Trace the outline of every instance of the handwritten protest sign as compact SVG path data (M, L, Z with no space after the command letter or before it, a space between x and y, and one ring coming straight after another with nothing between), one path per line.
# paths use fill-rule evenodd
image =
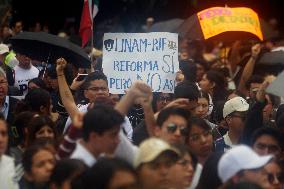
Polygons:
M103 50L103 71L108 78L110 93L117 94L123 94L126 89L130 88L133 82L137 80L142 80L152 87L154 92L162 92L173 93L175 85L175 75L179 68L178 57L178 34L157 32L158 33L107 33L104 35Z
M263 37L257 13L256 13L251 9L243 7L236 8L220 7L214 7L202 11L197 14L202 30L205 39L207 39L214 36L227 31L242 31L251 33L257 36L261 40L263 40Z

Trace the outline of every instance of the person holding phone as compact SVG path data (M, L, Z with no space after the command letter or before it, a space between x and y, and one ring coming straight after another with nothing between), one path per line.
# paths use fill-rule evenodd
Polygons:
M82 89L83 95L87 101L86 102L85 104L78 104L77 107L78 107L80 112L87 112L90 106L91 105L95 102L97 98L103 98L108 97L110 96L109 91L107 78L102 71L95 71L86 75L85 73L83 74L78 74L76 78L74 80L71 86L70 85L71 90L76 90L80 87ZM132 140L133 129L129 120L128 117L125 117L125 121L122 127L123 130L129 140ZM69 117L66 122L64 128L63 133L67 133L66 132L71 123L71 118ZM85 78L82 80L80 79Z

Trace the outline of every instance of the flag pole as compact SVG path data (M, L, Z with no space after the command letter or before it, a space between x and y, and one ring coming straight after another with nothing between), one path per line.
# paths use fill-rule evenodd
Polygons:
M93 42L94 37L93 39L94 33L94 22L92 18L92 23L91 32L92 30L91 35L91 49L95 48L94 47L94 40Z
M94 9L93 11L94 6L93 8L94 5L92 0L90 1L89 2L90 8L89 6L90 10L91 22L92 23L91 26L91 52L94 46L93 38L94 32L94 11L93 13Z

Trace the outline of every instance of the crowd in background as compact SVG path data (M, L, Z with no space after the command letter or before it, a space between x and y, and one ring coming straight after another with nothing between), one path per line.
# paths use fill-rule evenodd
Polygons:
M263 67L258 62L263 53L273 51L283 51L284 39L280 30L278 36L261 42L253 40L238 40L228 43L179 38L179 71L176 77L177 84L173 94L153 92L147 84L139 81L135 82L125 94L110 94L107 78L102 71L102 53L95 49L87 49L92 59L91 69L78 68L64 59L64 55L44 70L41 63L23 54L16 53L15 60L19 63L12 67L7 64L7 58L13 47L9 45L9 38L23 30L21 20L11 26L1 26L0 62L1 60L0 79L0 188L41 189L73 188L126 189L152 189L156 188L169 189L261 188L266 189L283 189L283 158L284 108L281 97L266 93L266 89L281 70L272 66ZM33 31L44 31L48 32L48 28L42 28L37 24ZM79 80L78 73L88 73L84 80ZM67 37L67 33L58 33L62 37ZM151 26L152 19L150 19L146 28Z

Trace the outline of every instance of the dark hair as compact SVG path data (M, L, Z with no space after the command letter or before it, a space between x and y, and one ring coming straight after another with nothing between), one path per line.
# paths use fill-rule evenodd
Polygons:
M250 182L246 181L244 181L237 183L229 182L225 184L225 185L220 188L221 189L263 189L262 187L255 183Z
M271 136L273 138L277 141L281 149L283 149L283 147L282 136L278 129L271 127L266 126L268 127L263 127L257 129L257 131L256 129L252 135L250 145L253 146L257 139L262 136L265 135Z
M283 113L281 114L280 114L276 121L276 125L278 129L279 128L281 131L282 132L283 132L284 124L284 113Z
M74 176L82 174L87 168L87 167L81 160L75 159L64 159L57 162L52 173L50 177L50 182L51 184L55 184L56 186L61 187L64 181L73 179Z
M31 173L32 165L33 158L35 154L36 154L40 151L43 150L51 152L53 154L54 154L54 150L52 146L49 144L44 144L36 142L34 144L26 149L23 154L22 160L22 164L25 172L30 173Z
M208 66L207 62L203 59L196 59L194 60L195 64L197 64L203 67L205 72L206 71L208 70Z
M111 180L117 171L125 171L130 173L135 177L136 177L136 173L133 167L127 162L121 159L115 158L102 158L97 161L95 165L87 171L83 179L84 181L83 183L85 187L83 188L90 188L90 186L94 186L97 188L101 189L105 189L109 188L109 185Z
M193 125L197 126L205 130L211 130L211 128L204 119L197 117L191 117L189 120L189 134Z
M94 66L94 70L97 71L102 71L102 57L97 57L96 60L96 64Z
M55 123L53 122L49 116L37 116L35 117L34 117L30 120L28 128L28 133L27 144L28 146L32 144L36 139L36 134L42 127L47 126L52 129L55 137L55 142L57 139L57 132L55 127Z
M227 88L227 83L226 79L223 74L219 72L214 70L209 70L211 71L206 72L206 76L209 81L215 83L215 87L213 89L213 94L212 99L215 105L215 102L221 100L225 100L227 97L227 91L226 86Z
M249 89L251 84L254 83L259 83L260 84L264 82L264 80L263 76L259 75L253 75L248 79L250 80L247 80L246 84L245 82L245 86L248 90Z
M215 83L215 88L218 89L225 89L227 86L227 82L223 74L218 71L214 70L208 70L210 71L206 72L207 79L210 81Z
M215 152L210 155L206 161L203 167L202 173L201 173L199 181L197 187L197 189L216 189L223 184L222 183L220 179L217 175L218 175L217 166L220 159L224 153L219 151L220 152Z
M24 111L30 111L34 112L41 113L41 106L48 108L50 107L50 103L51 97L48 91L45 90L40 88L36 88L31 90L30 90L25 97L25 99L17 104L17 111L18 113Z
M195 155L193 154L188 146L184 144L173 144L173 147L177 149L181 158L186 155L188 154L191 158L192 160L192 165L195 171L196 167L196 164L197 166L198 161Z
M16 130L17 136L15 136L15 145L23 144L25 141L27 137L25 134L25 129L28 128L30 120L33 118L34 115L35 114L29 111L25 111L23 112L22 112L17 115L16 116L14 122L13 121L13 126Z
M161 94L163 93L161 92L153 92L153 96L152 105L153 111L155 112L159 111L157 109L157 102L161 99L159 99ZM171 93L166 93L171 97L169 98L173 99L174 95Z
M42 79L40 78L34 78L30 80L29 79L28 86L31 82L32 83L36 84L39 88L46 89L46 85Z
M179 62L180 68L180 69L182 72L184 76L185 80L192 82L196 82L196 79L197 67L193 60L189 59L191 60L182 60Z
M74 78L73 73L73 71L72 64L67 64L66 68L64 69L64 73L66 80L67 84L70 85L72 84ZM57 79L57 77L56 66L54 65L49 65L49 66L46 71L47 76L48 76L52 79Z
M160 127L162 127L163 123L172 115L177 115L182 117L188 121L189 117L190 117L190 113L186 110L182 108L170 107L168 108L166 108L162 110L159 114L157 118L157 125Z
M91 132L95 132L99 134L103 134L104 132L109 130L115 127L120 127L124 120L124 117L118 112L111 107L110 106L102 105L95 105L93 108L86 113L83 119L83 127L82 129L84 141L88 141L89 135Z
M226 101L219 101L215 103L214 106L213 110L211 116L212 114L212 121L217 124L218 124L224 119L223 116L223 111L224 105Z
M0 113L0 120L6 121L5 117L4 117L3 113Z
M57 79L57 76L56 67L52 65L51 65L47 68L46 73L46 75L52 79Z
M281 116L282 115L284 114L284 104L280 104L282 105L279 105L277 110L275 118L276 122L278 122L278 120ZM276 124L278 125L276 126L282 126L280 125Z
M193 83L188 81L184 81L180 83L175 87L174 94L175 98L186 98L190 100L191 101L198 100L199 91L198 88L195 83Z
M104 74L103 72L97 70L93 72L88 74L85 79L84 83L82 85L82 89L87 89L90 85L91 82L95 80L103 80L108 84L107 78Z
M199 91L198 99L199 98L203 98L207 99L208 103L210 103L209 97L208 93L201 91Z

